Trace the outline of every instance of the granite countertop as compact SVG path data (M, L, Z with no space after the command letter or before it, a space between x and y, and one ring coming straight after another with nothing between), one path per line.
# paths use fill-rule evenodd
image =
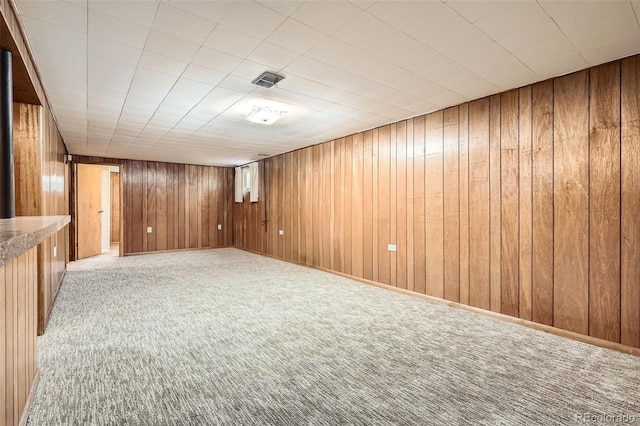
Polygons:
M23 254L43 241L48 237L64 227L70 222L70 216L30 216L18 217L11 219L0 219L0 265L3 265Z

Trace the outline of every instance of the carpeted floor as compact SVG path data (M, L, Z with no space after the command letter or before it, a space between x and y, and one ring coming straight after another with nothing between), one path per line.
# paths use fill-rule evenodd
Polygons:
M219 249L115 258L97 258L70 264L46 332L39 340L40 382L27 423L34 425L232 425L269 424L288 425L381 424L416 425L431 424L497 424L516 425L573 424L582 413L635 416L640 423L640 359L475 314L374 287L329 274L233 249Z

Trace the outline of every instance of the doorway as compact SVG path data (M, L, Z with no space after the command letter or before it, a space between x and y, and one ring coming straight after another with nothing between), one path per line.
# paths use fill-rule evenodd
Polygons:
M76 195L75 199L76 237L76 260L98 256L118 256L122 254L120 248L122 225L121 208L122 199L121 192L120 166L85 164L76 164L75 171Z

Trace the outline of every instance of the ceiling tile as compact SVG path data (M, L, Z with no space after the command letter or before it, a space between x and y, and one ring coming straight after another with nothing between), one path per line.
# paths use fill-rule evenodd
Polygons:
M497 14L504 10L506 1L491 1L485 0L481 1L473 0L447 0L446 5L453 9L461 15L467 20L472 23L474 23L485 17Z
M614 12L607 8L607 14L605 19L601 19L598 23L568 35L569 38L578 50L588 49L596 45L602 45L615 39L619 39L637 33L640 29L632 8L628 4L626 8L616 8ZM621 2L615 2L619 7Z
M395 32L400 32L372 15L365 13L359 15L354 19L333 33L333 37L360 49L366 49L384 41Z
M220 87L236 91L248 93L246 92L254 90L259 86L252 85L250 79L233 75L228 75L217 85Z
M235 68L232 74L233 76L241 78L246 81L251 82L265 71L265 66L261 64L247 60L244 60Z
M241 1L232 3L219 22L239 31L261 39L265 38L275 30L287 18L279 13L267 8L259 3Z
M285 1L277 0L258 0L257 2L262 5L274 11L279 13L284 16L290 16L304 1L284 0Z
M135 101L147 103L158 103L162 101L178 78L175 76L149 69L139 68L136 72L128 95L128 99Z
M325 38L325 35L313 29L308 26L294 20L288 19L281 25L268 37L268 41L276 45L301 54L306 52L312 48Z
M247 35L224 25L218 24L205 42L205 46L227 53L244 58L252 52L261 43L260 39Z
M574 52L564 56L554 58L530 65L530 68L541 78L549 78L562 75L585 68L585 67L589 66L581 54Z
M200 44L194 43L172 35L160 32L156 30L150 31L146 44L145 50L154 53L170 58L188 62L193 58L200 48Z
M180 61L176 59L169 58L165 56L156 54L146 50L142 55L139 65L140 68L157 71L175 76L180 76L186 68L189 62Z
M65 2L61 4L56 2L21 0L17 2L24 17L28 17L74 31L87 34L87 8L71 3Z
M206 1L198 0L194 1L186 0L169 0L167 3L171 5L172 7L177 8L208 20L214 23L218 23L231 5L231 1Z
M45 44L53 46L59 46L67 50L86 53L87 45L87 39L86 32L78 32L66 28L27 17L23 17L22 20L25 28L32 35L31 44L38 42L42 45Z
M227 73L231 72L235 67L241 63L242 59L232 55L202 46L192 61L192 63L197 65Z
M581 50L582 55L590 65L595 65L628 56L637 53L640 42L640 31L638 31L625 36L611 40L603 44L598 44L590 46Z
M383 21L399 29L427 45L429 45L451 33L455 33L461 29L473 25L440 1L428 1L424 2L416 1L403 2L400 8L396 2L379 2L370 7L367 11Z
M277 46L268 42L264 42L251 53L248 57L250 60L261 64L269 68L274 71L278 71L284 68L300 56L296 53Z
M213 86L208 84L182 78L177 82L163 101L163 105L188 110L192 108L204 98L213 88Z
M126 64L133 65L137 65L140 59L142 53L142 49L136 48L109 40L103 38L95 35L90 35L88 40L90 53L103 58L117 61Z
M225 78L227 74L219 71L214 70L191 63L187 67L184 71L182 77L201 82L213 85L216 85L220 82Z
M151 28L160 31L194 43L201 44L204 42L214 28L214 23L198 16L173 7L165 3L161 3L158 9Z
M331 35L337 30L361 14L365 13L363 10L352 4L347 2L335 1L326 2L320 1L308 1L301 5L290 17L325 34Z
M474 25L495 40L500 40L508 36L512 36L519 37L523 30L542 21L551 21L543 8L536 1L522 1L517 3L513 2L506 2L502 4L498 10L481 18L474 22Z
M540 4L559 26L563 33L571 38L575 34L587 32L607 22L617 22L626 33L629 29L628 26L634 19L634 15L630 2L626 1L577 1L573 2L569 1L562 2L545 0L540 0Z
M93 0L89 0L89 9L125 21L150 28L160 2L155 0L135 1L115 1L105 0L99 1Z
M146 27L122 20L100 13L93 11L89 11L89 34L105 38L109 40L131 46L137 48L143 48L150 30Z

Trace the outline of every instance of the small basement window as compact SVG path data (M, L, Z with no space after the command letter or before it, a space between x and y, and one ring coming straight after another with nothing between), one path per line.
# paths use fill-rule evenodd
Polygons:
M249 167L243 167L242 170L243 193L247 193L250 192L251 182L251 171Z

